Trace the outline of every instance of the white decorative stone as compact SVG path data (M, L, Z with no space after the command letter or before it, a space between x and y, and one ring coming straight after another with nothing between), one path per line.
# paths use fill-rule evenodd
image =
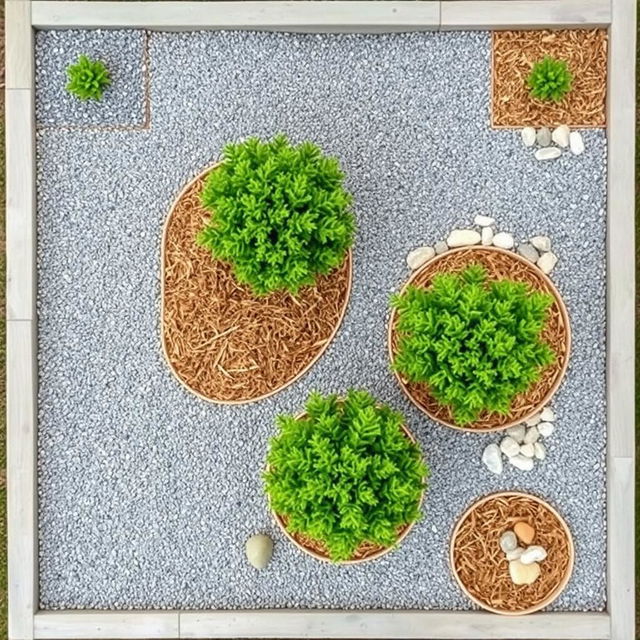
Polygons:
M475 245L481 242L481 238L480 233L471 229L454 229L449 235L446 241L448 246L452 248Z
M511 457L517 455L520 450L520 444L514 439L510 436L506 436L500 443L500 449L507 457Z
M449 247L448 246L446 242L442 240L435 242L434 248L436 255L439 255L447 251Z
M553 130L551 137L553 142L562 148L566 148L569 144L570 131L568 125L560 125Z
M530 241L533 246L538 250L542 252L546 252L551 250L551 241L549 237L540 235L538 236L532 237Z
M488 445L484 450L482 456L482 461L489 470L496 475L500 475L503 470L503 465L500 450L497 444L493 443Z
M517 468L524 471L529 471L533 468L534 464L533 459L520 454L515 456L508 459L511 464Z
M475 224L481 227L489 227L495 223L495 219L491 217L483 215L476 215L474 219L474 224Z
M544 460L546 456L546 449L542 443L538 441L538 442L534 443L534 457L538 460Z
M414 270L420 267L435 256L435 252L434 248L427 246L423 247L420 247L411 251L407 256L406 261L410 269Z
M541 147L546 147L550 144L552 139L551 132L548 127L541 127L536 134L536 140L537 144Z
M557 256L553 252L549 251L550 252L543 253L536 263L543 273L548 274L553 270L558 261Z
M514 439L519 445L524 441L525 431L525 426L522 424L509 427L506 431L507 435Z
M509 563L509 571L512 582L517 585L531 585L540 576L540 567L536 562L526 565L520 562L520 560L514 560Z
M541 546L537 545L533 545L528 547L521 555L519 559L522 564L526 565L530 565L535 562L540 562L544 560L547 556L547 551Z
M533 443L526 443L522 445L521 445L519 449L519 453L527 458L533 458L534 456L534 447Z
M545 161L552 160L556 159L562 155L562 151L557 147L543 147L535 151L535 158L540 161Z
M482 245L486 246L490 246L492 244L494 233L492 228L488 227L483 227L481 233L481 241Z
M541 422L537 427L540 435L545 438L549 436L553 433L554 429L554 425L549 422Z
M535 263L539 257L538 252L533 245L526 243L518 245L517 251L520 255L531 262Z
M555 414L551 408L549 407L545 407L541 413L541 417L542 421L549 422L553 422L555 419Z
M539 438L539 431L537 426L531 426L527 431L524 438L524 444L532 443L530 444L535 443Z
M521 136L524 146L529 147L533 146L536 140L536 130L532 127L524 127L521 131Z
M571 152L575 155L579 155L584 152L585 148L582 136L579 132L575 131L570 133L569 141L570 147Z
M252 536L246 541L245 550L247 559L251 565L257 569L264 569L271 559L273 551L273 542L269 536L262 534L257 534Z
M501 536L499 542L500 547L504 553L515 550L518 545L517 538L515 534L512 530L506 530Z
M512 234L505 232L500 232L495 234L493 238L493 245L497 247L505 249L509 249L513 248L514 244L514 239Z
M523 548L518 546L514 550L510 551L505 554L508 561L517 560L519 559L524 550Z
M541 414L537 413L527 420L526 421L526 425L530 427L530 426L534 426L538 424L541 420Z

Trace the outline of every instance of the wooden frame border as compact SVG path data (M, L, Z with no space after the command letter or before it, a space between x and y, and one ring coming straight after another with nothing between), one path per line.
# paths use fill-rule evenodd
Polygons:
M630 0L374 0L203 2L178 1L148 2L95 2L55 0L6 0L7 290L7 396L9 584L9 640L116 638L425 638L627 640L634 638L634 360L635 288L634 247L635 3ZM38 611L37 522L37 420L35 220L35 194L33 28L137 28L171 30L232 28L326 32L348 31L369 32L439 29L486 29L570 27L609 27L607 305L608 500L607 521L608 612L598 613L538 613L518 619L474 611L339 611L307 610L195 611Z

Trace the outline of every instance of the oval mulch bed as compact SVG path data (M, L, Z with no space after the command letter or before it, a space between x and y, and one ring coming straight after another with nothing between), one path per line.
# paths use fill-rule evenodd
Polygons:
M414 404L433 419L447 426L468 431L481 432L499 430L523 422L541 410L554 394L563 378L568 365L571 337L568 314L560 295L548 277L530 262L516 253L493 247L468 247L448 251L431 260L415 272L403 287L402 292L410 285L425 288L430 286L434 276L439 273L460 271L473 262L485 266L490 279L508 279L528 283L532 288L551 294L555 300L549 310L547 325L542 333L542 339L550 344L556 355L556 361L544 369L539 380L525 392L518 395L513 399L510 413L504 416L486 412L476 421L462 428L454 423L449 408L438 403L430 394L426 384L410 382L396 372L396 376L404 391ZM393 309L389 323L388 344L390 357L393 362L397 348L397 335L395 329L398 314Z
M316 286L303 288L297 297L281 292L256 298L247 287L236 282L229 265L213 259L210 252L196 244L195 237L211 214L201 206L199 196L206 177L214 167L210 167L189 183L175 201L165 224L162 246L161 338L165 356L174 374L189 390L207 400L218 403L243 403L265 398L290 384L307 371L328 347L344 316L351 287L352 260L350 251L341 266L329 275L319 277Z
M478 605L492 612L507 615L522 615L542 609L558 597L568 582L573 568L574 558L574 548L570 530L560 515L547 503L532 495L515 492L491 494L472 505L460 518L452 535L450 550L450 561L453 574L463 591ZM522 521L526 522L534 528L536 533L532 544L543 546L549 555L540 564L541 574L532 585L515 585L510 578L509 563L499 545L500 535Z

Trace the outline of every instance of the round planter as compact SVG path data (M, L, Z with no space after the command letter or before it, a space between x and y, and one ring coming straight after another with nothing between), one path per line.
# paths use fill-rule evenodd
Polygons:
M513 252L493 247L482 247L476 246L450 250L434 258L413 273L402 289L401 294L411 285L423 288L430 287L434 277L440 273L461 271L471 263L479 263L486 268L489 279L508 279L526 283L534 289L550 294L554 299L549 311L548 321L541 338L550 344L556 355L556 361L544 369L539 380L513 399L510 413L504 416L494 413L484 412L479 419L469 425L462 427L455 424L449 408L439 403L432 397L426 384L410 382L395 370L394 373L403 391L417 407L435 421L452 428L473 432L487 432L501 430L526 421L541 410L556 392L567 369L571 344L571 333L569 319L566 307L559 293L549 278L531 262ZM397 312L392 309L388 329L388 347L391 363L395 357L397 346L397 336L396 332Z
M350 559L336 563L331 561L323 543L301 534L292 533L287 530L285 517L271 509L274 519L286 537L299 549L305 553L319 560L333 564L348 565L359 564L379 558L393 550L404 540L414 526L415 522L399 527L395 545L385 547L367 542L362 543ZM402 429L405 436L415 444L415 437L403 424ZM419 508L421 507L424 497L424 489L420 495ZM307 415L303 413L296 417L299 419Z
M485 610L502 615L515 616L528 614L543 609L556 599L567 585L572 573L575 554L571 532L561 515L545 501L533 495L519 492L499 492L487 496L472 504L460 517L452 533L449 554L450 567L456 581L462 590L472 601ZM547 558L540 563L541 574L532 585L514 585L509 575L509 564L499 545L500 535L506 530L511 529L518 521L527 521L537 530L533 543L541 545L549 552ZM477 589L467 584L465 570L476 576L483 576L490 582L491 596L484 596ZM483 540L485 554L479 554L481 544L472 538L483 525L491 529ZM492 522L497 509L504 515L497 526ZM491 598L502 601L511 600L511 605L497 606ZM543 521L553 524L551 530L540 530Z
M315 286L303 288L297 296L281 292L258 298L245 286L237 283L228 264L213 259L207 250L196 245L195 235L212 214L200 205L200 193L207 176L221 164L216 162L189 181L174 201L164 226L161 247L161 292L160 329L163 354L172 373L183 386L202 399L213 403L236 405L259 401L273 395L301 378L318 360L329 346L340 326L347 308L352 282L352 253L348 250L342 265L326 276L319 276ZM267 349L272 338L275 348Z

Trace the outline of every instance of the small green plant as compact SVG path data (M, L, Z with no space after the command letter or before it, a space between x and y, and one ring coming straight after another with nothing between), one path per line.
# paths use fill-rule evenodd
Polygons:
M399 338L397 352L392 366L412 382L425 383L433 397L440 403L450 408L455 423L461 426L475 421L483 411L507 415L513 398L539 379L543 368L555 361L553 350L540 337L547 321L548 311L553 299L550 295L532 290L526 284L505 279L488 282L485 268L474 263L461 272L441 274L434 278L432 286L426 289L409 286L402 295L393 296L392 304L398 311L397 331Z
M351 197L343 188L344 176L335 158L324 156L318 147L309 141L293 147L284 135L279 135L266 143L256 138L226 145L222 164L208 176L201 195L202 205L213 213L212 217L197 237L197 243L210 250L214 258L231 263L236 280L250 286L255 294L262 295L284 289L295 295L303 286L312 285L319 274L327 274L343 262L347 250L352 245L355 225L353 216L349 211Z
M67 67L67 73L69 81L67 85L67 91L82 100L101 100L105 89L111 84L109 72L104 63L98 60L92 60L85 55L80 55L77 63L71 65Z
M570 91L573 79L565 61L547 56L534 64L527 80L531 96L538 99L547 101L552 100L558 103Z
M278 417L279 433L271 441L267 459L269 467L265 475L267 493L274 512L286 517L288 531L306 535L325 544L331 559L336 562L350 559L363 541L390 547L396 542L399 527L416 521L420 515L420 501L428 473L418 446L405 436L401 428L405 418L399 413L379 403L366 391L350 390L343 401L334 395L324 397L317 393L311 394L306 405L306 414L300 418L286 414Z

